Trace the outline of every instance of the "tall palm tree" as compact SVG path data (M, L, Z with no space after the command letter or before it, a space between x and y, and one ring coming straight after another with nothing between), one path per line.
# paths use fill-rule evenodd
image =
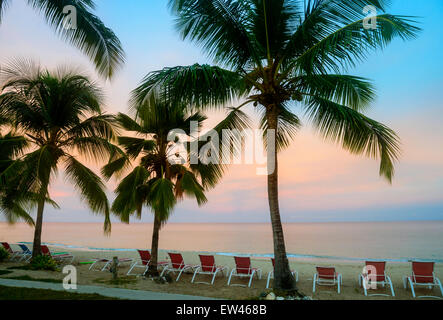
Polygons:
M207 202L205 191L215 186L226 168L222 165L205 165L199 162L195 163L190 160L191 156L201 157L207 155L200 151L207 139L207 134L199 137L199 131L206 117L199 112L193 112L181 104L172 104L152 94L149 99L141 105L137 106L134 119L125 114L118 114L117 120L121 127L133 136L118 136L118 143L124 148L126 155L117 154L112 156L108 164L102 170L102 174L108 178L126 171L133 160L137 164L129 174L121 180L115 191L117 196L112 206L112 210L123 222L128 223L132 214L141 219L143 206L150 208L154 214L149 274L158 275L157 269L159 234L161 227L165 224L179 201L186 197L195 199L199 206ZM248 126L245 121L246 115L238 110L232 110L227 118L217 125L213 130L219 133L224 129ZM186 137L198 143L199 147L194 152L190 147L190 141L186 142ZM232 141L234 148L228 152L233 155L238 148L238 141ZM192 121L198 123L199 127L196 132L191 132ZM180 149L176 146L179 141L183 144L184 148ZM220 145L214 146L218 149Z
M105 214L105 232L110 230L109 206L105 191L105 187L99 176L79 161L78 157L106 161L109 155L117 150L110 141L114 138L113 117L102 113L101 107L103 96L101 90L85 76L64 68L51 72L31 63L21 61L2 70L3 84L0 88L0 113L13 119L16 130L22 133L30 150L3 170L0 181L14 181L14 177L21 176L15 199L23 199L30 193L34 195L37 203L37 218L35 224L33 251L33 257L41 254L41 238L44 208L49 199L48 188L60 165L64 167L66 178L72 182L93 212Z
M363 154L381 160L380 174L391 181L399 149L398 137L393 130L363 114L375 97L373 85L366 79L345 74L348 68L363 60L372 51L383 48L396 38L405 40L414 38L419 30L410 18L385 13L387 0L215 0L170 0L171 9L177 17L176 26L182 37L198 43L217 66L199 65L173 67L150 73L137 90L138 104L159 87L166 87L165 93L171 101L177 99L198 107L212 107L232 102L232 97L246 101L240 107L253 104L260 113L262 129L273 130L275 136L270 143L276 146L275 151L268 149L268 162L276 169L268 174L268 196L273 233L275 264L274 289L293 290L297 287L290 271L286 252L278 199L278 170L277 153L290 144L300 126L300 120L293 107L299 106L322 136L340 144L353 154ZM369 4L377 9L377 28L366 29L364 9Z
M77 47L93 61L99 74L110 79L113 76L116 70L124 61L124 53L120 41L113 31L104 25L104 23L95 15L91 12L95 9L95 4L93 0L27 0L28 4L37 11L43 14L48 24L65 40ZM68 16L66 9L75 8L76 12L76 23L72 25L73 28L67 28L66 19ZM1 25L3 14L11 0L0 0L0 23Z

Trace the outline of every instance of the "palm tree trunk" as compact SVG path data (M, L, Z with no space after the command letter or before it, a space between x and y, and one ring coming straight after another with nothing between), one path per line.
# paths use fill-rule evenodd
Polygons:
M274 145L275 147L272 155L268 154L268 161L274 161L274 171L268 174L268 199L270 210L271 220L273 232L274 252L275 261L274 280L274 284L273 286L275 290L294 291L296 290L296 284L295 279L291 273L288 259L286 253L285 243L279 208L278 189L278 159L276 146L277 126L277 114L275 108L267 108L267 114L268 128L275 131Z
M161 220L159 219L157 214L155 214L153 229L151 247L151 258L150 265L149 269L147 273L151 276L158 276L159 274L157 266L158 260L158 249L159 237L159 233L161 226Z
M40 255L41 255L41 237L42 233L43 215L44 208L45 202L45 198L43 197L39 200L38 204L37 215L37 219L35 224L35 228L33 244L32 258L34 258Z

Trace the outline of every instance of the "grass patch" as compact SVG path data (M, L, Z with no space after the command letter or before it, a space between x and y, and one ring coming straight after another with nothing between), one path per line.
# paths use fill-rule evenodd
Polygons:
M111 279L107 279L101 278L93 280L93 282L103 284L117 285L118 286L122 285L133 284L137 283L137 279L132 277L122 277L115 280Z
M0 270L0 276L6 275L12 273L13 273L13 271L7 270Z
M32 270L30 266L31 265L23 265L21 266L15 266L7 267L8 270L23 270L28 271Z
M61 280L53 279L41 279L33 278L27 275L23 275L25 276L8 277L4 279L16 280L31 281L32 281L51 283L62 283L62 281Z
M116 298L111 298L103 296L96 294L87 294L71 293L63 291L46 290L40 289L21 288L0 286L0 300L120 300Z
M15 266L7 267L8 270L16 270L33 271L45 271L52 272L59 271L57 270L41 270L35 269L31 264L27 264L29 265Z

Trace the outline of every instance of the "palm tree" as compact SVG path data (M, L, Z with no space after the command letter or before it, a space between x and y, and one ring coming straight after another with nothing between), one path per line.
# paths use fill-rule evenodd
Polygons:
M77 157L106 161L109 154L119 151L111 144L115 134L112 125L114 117L102 113L101 107L103 96L101 90L85 76L62 67L54 72L44 70L30 62L26 63L22 61L4 69L1 74L4 82L0 89L0 113L13 119L16 130L23 133L30 151L9 164L1 173L1 181L14 181L14 177L21 176L14 199L24 199L30 194L34 195L34 199L37 203L37 213L33 249L33 257L41 254L41 238L44 208L46 202L50 201L48 191L52 178L57 172L60 165L64 166L66 178L72 182L93 212L105 214L105 231L110 231L109 208L104 185L99 176L80 162Z
M199 206L207 202L205 191L215 186L223 174L226 168L222 165L204 165L199 162L195 163L190 161L191 155L198 157L205 155L201 150L203 142L208 140L206 135L194 138L200 140L197 153L191 149L185 137L195 137L200 132L191 132L191 122L197 122L200 127L207 118L199 112L193 112L181 104L172 104L152 94L149 99L141 105L137 106L134 119L125 114L118 114L117 120L121 127L133 136L118 136L118 143L124 148L126 155L117 154L112 156L108 164L102 170L102 174L109 179L115 174L120 174L128 169L132 160L138 163L129 174L121 180L115 191L117 195L111 209L123 222L128 223L132 214L141 219L143 206L150 208L154 214L149 274L154 276L158 275L157 267L159 234L161 228L167 221L178 202L186 196L195 199ZM224 129L248 126L244 121L246 117L240 110L232 110L227 118L216 126L213 130L220 133ZM232 141L234 148L228 152L233 155L238 148L237 141ZM185 146L182 150L178 149L177 144L180 140Z
M112 77L119 66L123 64L124 60L124 53L121 44L119 40L112 30L105 26L103 22L95 15L91 12L96 8L93 0L27 0L28 4L37 11L43 14L48 24L65 40L77 47L93 61L99 74L108 78ZM75 28L67 28L67 12L74 7L76 11L75 17L76 19ZM1 25L3 15L10 1L8 0L0 0L0 23Z
M385 13L385 0L225 0L170 0L170 5L176 17L176 27L182 37L197 42L217 65L198 65L173 67L154 72L147 76L137 90L137 103L141 102L154 90L164 86L170 101L180 100L196 107L204 108L225 105L234 98L246 101L240 107L253 104L260 113L261 126L266 132L272 129L276 136L269 142L277 148L268 150L268 162L276 169L268 175L268 196L273 233L275 264L275 275L274 288L291 291L297 287L290 271L286 252L278 199L278 170L277 153L290 144L300 126L300 119L293 109L298 105L324 137L342 145L345 149L354 154L363 154L381 160L380 174L391 181L394 173L394 166L399 150L398 138L394 131L363 114L375 97L373 85L366 79L345 74L348 68L363 60L372 51L383 48L396 38L405 40L414 38L419 30L410 18ZM365 29L364 24L366 17L363 10L369 4L377 9L377 29Z

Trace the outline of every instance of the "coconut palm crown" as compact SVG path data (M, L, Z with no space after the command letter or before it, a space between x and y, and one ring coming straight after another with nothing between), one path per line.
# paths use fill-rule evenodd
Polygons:
M16 189L14 199L25 199L31 193L38 204L33 250L33 256L41 254L41 237L44 207L49 198L49 187L60 166L64 168L66 179L73 183L83 199L94 213L105 214L105 231L110 230L109 206L103 182L93 171L81 163L80 159L106 161L109 155L117 150L112 144L115 134L112 124L114 117L102 113L103 96L101 90L85 76L67 68L61 68L53 72L45 70L31 62L19 61L3 69L1 74L2 84L0 88L0 113L13 120L15 129L26 140L21 142L30 148L2 170L0 180L4 183L15 181L17 176L21 177Z
M200 135L200 129L206 119L204 115L197 111L194 112L182 104L172 104L153 94L150 98L141 105L137 106L134 118L121 113L117 116L117 120L121 127L132 136L118 136L119 145L123 147L126 155L117 154L111 157L109 163L102 170L102 174L110 179L114 174L118 177L134 163L132 171L121 180L115 191L117 196L112 206L112 210L124 223L129 223L131 215L141 219L143 206L150 208L154 215L154 221L151 246L151 258L149 271L150 275L157 275L157 269L159 232L170 216L177 203L185 197L195 199L199 206L208 202L204 192L215 186L226 170L226 166L215 164L204 165L200 161L194 162L190 161L191 156L201 157L205 155L201 147L207 144L212 144L208 139L206 134ZM247 127L246 115L238 110L231 110L229 115L212 130L220 134L223 129L242 127ZM231 141L234 148L228 152L233 155L238 148L237 141ZM191 141L196 141L198 150L192 151L190 147ZM191 126L193 122L198 124L196 129ZM183 148L177 147L180 141Z

